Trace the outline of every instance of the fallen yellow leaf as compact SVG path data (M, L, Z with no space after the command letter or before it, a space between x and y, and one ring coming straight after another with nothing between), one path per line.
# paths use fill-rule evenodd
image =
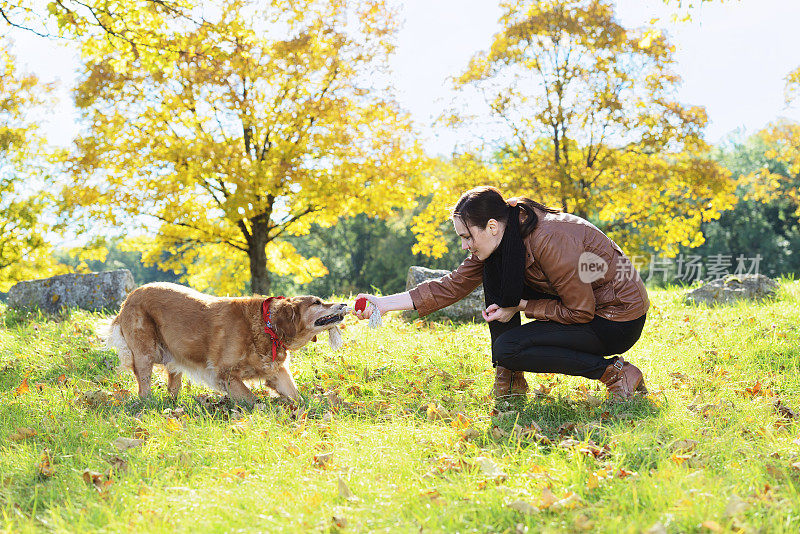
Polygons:
M42 454L39 462L37 465L37 472L40 477L51 477L55 474L55 470L52 464L52 459L49 450L45 449Z
M28 384L28 381L27 376L20 385L15 390L15 395L18 396L24 394L30 393L30 388Z
M166 427L169 431L174 432L178 432L183 430L183 426L179 420L173 418L169 418L166 422Z
M451 423L451 427L458 429L466 429L472 424L472 420L462 413L458 413Z

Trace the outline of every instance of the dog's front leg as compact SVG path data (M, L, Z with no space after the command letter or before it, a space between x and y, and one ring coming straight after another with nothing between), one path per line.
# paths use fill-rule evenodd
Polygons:
M244 402L250 405L254 404L256 400L255 396L245 384L240 379L234 378L230 378L224 382L224 388L227 394L234 400Z
M292 376L286 366L284 365L280 366L273 378L268 381L268 386L274 389L278 393L296 402L300 398L298 389Z

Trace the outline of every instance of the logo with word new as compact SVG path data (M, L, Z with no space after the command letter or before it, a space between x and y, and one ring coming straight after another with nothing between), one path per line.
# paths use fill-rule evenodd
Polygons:
M578 274L581 281L588 284L603 278L607 272L609 267L608 263L598 255L591 252L584 252L579 256Z

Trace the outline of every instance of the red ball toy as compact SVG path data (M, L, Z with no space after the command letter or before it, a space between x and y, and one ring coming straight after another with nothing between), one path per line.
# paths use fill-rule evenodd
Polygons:
M360 297L362 298L358 298L355 302L355 307L354 305L355 310L361 312L365 310L367 305L368 300L364 297Z

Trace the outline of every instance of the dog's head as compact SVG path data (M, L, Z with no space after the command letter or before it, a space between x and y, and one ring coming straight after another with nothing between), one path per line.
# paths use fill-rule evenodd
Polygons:
M338 325L345 317L347 305L343 303L327 303L315 296L298 296L274 301L271 308L271 317L277 333L281 335L288 349L297 350L309 342L317 335Z

